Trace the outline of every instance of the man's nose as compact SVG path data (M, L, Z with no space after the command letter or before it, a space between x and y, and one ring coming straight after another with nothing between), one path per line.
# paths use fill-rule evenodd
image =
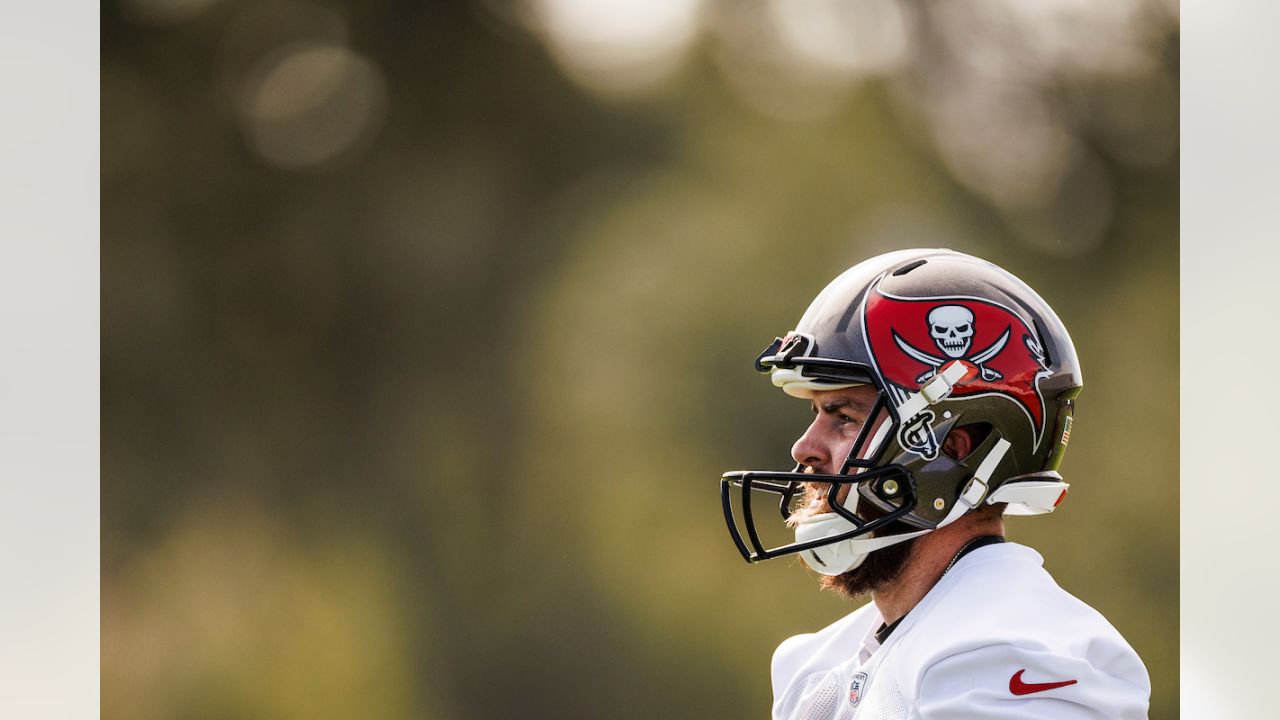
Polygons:
M821 431L819 427L821 416L817 416L804 433L793 445L791 452L793 460L799 464L807 466L820 473L829 473L833 471L829 466L830 455L821 439Z

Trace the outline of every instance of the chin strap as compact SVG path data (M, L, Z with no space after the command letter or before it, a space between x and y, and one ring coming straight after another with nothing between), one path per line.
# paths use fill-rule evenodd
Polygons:
M987 454L961 492L955 504L945 518L938 524L938 528L944 527L957 520L970 510L978 507L986 496L991 475L1004 457L1011 445L1007 440L1001 437Z
M953 387L967 374L968 369L962 362L953 360L943 367L941 371L921 386L920 390L912 394L898 406L898 414L902 421L906 422L929 406L936 404L949 396Z

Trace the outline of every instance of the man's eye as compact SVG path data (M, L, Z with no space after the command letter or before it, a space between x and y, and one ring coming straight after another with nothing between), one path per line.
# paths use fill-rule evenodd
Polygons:
M843 424L858 423L859 421L842 413L838 415L840 423Z

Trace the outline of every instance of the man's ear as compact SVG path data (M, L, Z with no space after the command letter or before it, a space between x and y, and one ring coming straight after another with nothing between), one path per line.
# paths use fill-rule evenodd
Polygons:
M950 430L943 443L942 452L953 459L961 461L968 457L975 447L974 434L971 428L967 427L955 427Z

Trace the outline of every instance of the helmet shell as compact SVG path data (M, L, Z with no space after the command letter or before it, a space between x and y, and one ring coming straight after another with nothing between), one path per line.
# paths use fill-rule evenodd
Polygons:
M897 417L896 430L877 453L877 465L896 464L908 470L915 487L918 507L903 520L921 528L935 527L949 511L981 461L1001 438L1011 444L988 480L989 493L1010 479L1056 472L1069 435L1073 399L1084 383L1071 335L1051 307L1028 285L1004 269L982 259L946 249L921 249L892 252L861 262L834 279L811 303L792 333L808 340L793 369L773 367L774 380L792 395L807 396L818 389L847 387L870 379L887 395L894 412L951 362L960 361L967 370L949 396L913 417ZM952 458L938 451L951 428L974 426L977 445L966 458ZM828 367L819 372L812 370L824 360L844 361L871 371L851 374L842 382ZM874 482L858 487L862 497L885 510L893 504Z

